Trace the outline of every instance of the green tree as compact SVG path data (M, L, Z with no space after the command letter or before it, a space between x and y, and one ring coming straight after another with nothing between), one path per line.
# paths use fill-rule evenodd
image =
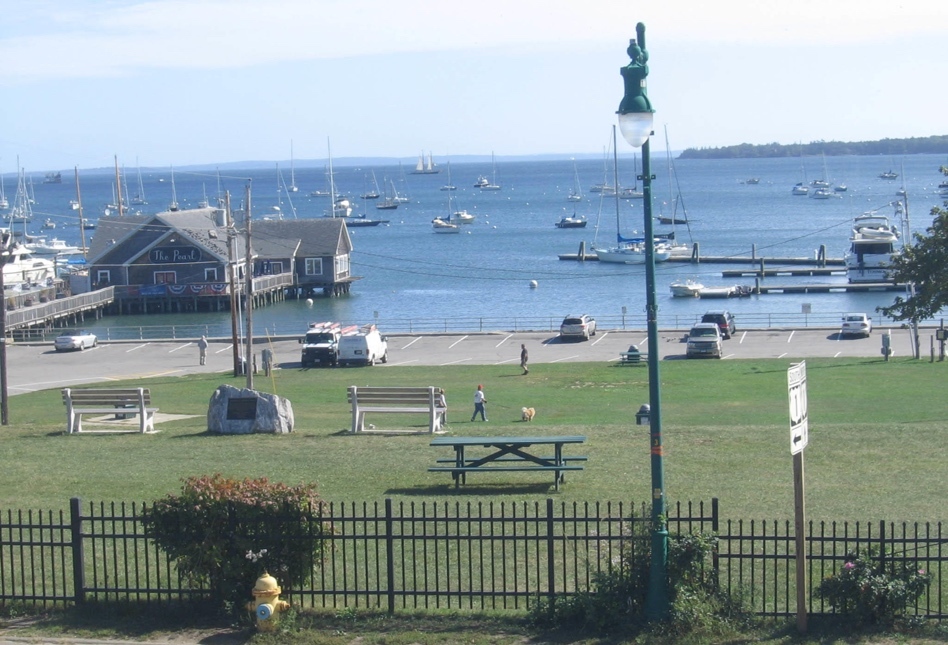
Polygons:
M914 292L908 297L897 296L891 306L876 308L883 314L897 320L905 320L916 322L933 317L948 305L948 201L944 207L933 207L931 213L933 220L932 225L926 229L926 234L917 233L913 234L913 244L907 246L904 252L893 259L891 266L893 281L914 284Z

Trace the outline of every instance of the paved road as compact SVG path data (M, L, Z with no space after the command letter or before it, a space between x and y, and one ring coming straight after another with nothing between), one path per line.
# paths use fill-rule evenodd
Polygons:
M109 342L81 352L56 353L50 344L16 344L7 346L8 390L12 395L33 391L116 379L145 378L211 371L230 372L233 364L231 343L225 341L213 342L209 348L207 366L199 366L198 351L195 339L191 341ZM588 341L563 341L550 332L395 335L389 335L389 365L519 365L520 343L528 345L531 364L570 362L617 361L621 352L634 345L644 352L647 346L645 330L602 331ZM836 329L808 328L740 331L724 343L725 360L748 358L880 357L882 330L874 330L870 338L841 338ZM300 369L300 347L296 338L283 338L272 341L275 363L279 369ZM662 331L659 339L661 360L685 359L684 331ZM892 346L898 356L912 353L908 330L892 329ZM921 333L923 352L933 331L924 329ZM267 345L255 344L256 355Z

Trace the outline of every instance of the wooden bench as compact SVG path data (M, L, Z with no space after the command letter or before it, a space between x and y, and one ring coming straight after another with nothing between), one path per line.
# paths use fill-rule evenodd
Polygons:
M366 412L379 413L412 413L428 415L428 433L435 433L442 429L442 419L447 407L441 404L441 389L433 386L419 387L401 387L349 386L347 399L352 409L352 420L351 433L365 432L365 416Z
M638 365L647 363L648 357L648 353L640 352L633 344L628 351L620 352L620 365Z
M148 407L151 402L150 390L146 388L124 388L82 389L64 388L62 393L67 415L67 431L70 435L84 432L81 418L85 415L104 415L113 414L119 419L137 415L139 421L137 431L141 433L155 433L155 414L159 408ZM135 432L136 430L119 429L95 430L95 432Z

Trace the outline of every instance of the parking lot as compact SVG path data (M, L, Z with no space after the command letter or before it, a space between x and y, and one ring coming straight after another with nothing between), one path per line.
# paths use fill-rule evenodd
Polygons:
M146 378L204 372L227 372L233 370L233 349L229 340L211 339L206 366L200 366L196 338L190 341L100 342L97 347L73 352L56 352L51 342L40 344L12 344L7 346L8 391L12 395L38 390L119 379ZM642 353L647 351L646 332L642 330L601 330L587 341L566 341L551 332L388 335L388 363L368 369L385 369L392 366L508 365L519 370L520 344L527 344L531 365L550 363L602 361L618 362L620 353L635 345ZM813 357L881 357L881 338L886 329L875 329L868 338L841 336L838 329L808 328L737 331L731 339L724 341L724 360L772 358L794 360ZM276 369L301 369L298 338L276 338L267 344L260 338L253 348L260 366L259 354L268 345L272 349ZM685 360L684 330L659 332L660 360ZM912 354L909 330L896 328L891 330L892 346L897 356ZM927 352L934 329L924 329L920 332L923 355Z

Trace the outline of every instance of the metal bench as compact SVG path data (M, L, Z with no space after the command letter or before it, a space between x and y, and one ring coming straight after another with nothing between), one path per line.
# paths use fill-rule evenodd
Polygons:
M155 433L155 414L159 408L148 407L151 402L150 390L146 388L118 388L84 389L64 388L62 392L63 401L66 407L67 421L67 433L72 434L95 432L128 432ZM113 414L117 420L137 415L139 424L137 430L118 428L83 430L81 418L85 415L106 415Z
M352 409L352 420L351 433L365 432L365 416L366 412L379 413L412 413L428 415L428 433L440 432L442 425L442 419L447 407L441 404L441 389L433 386L417 387L407 387L349 386L347 396L347 400Z

